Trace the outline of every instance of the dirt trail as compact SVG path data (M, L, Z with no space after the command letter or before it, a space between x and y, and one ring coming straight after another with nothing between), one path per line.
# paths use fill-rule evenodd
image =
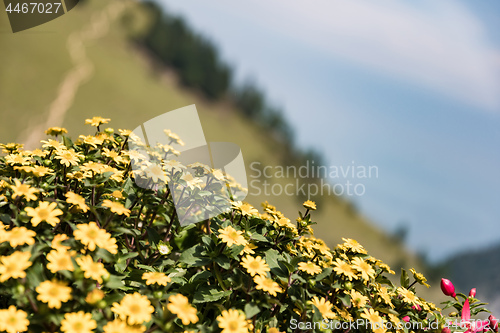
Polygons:
M45 113L41 119L33 119L26 129L19 137L18 142L23 142L26 149L33 149L39 146L41 140L45 137L44 132L47 128L57 126L62 126L66 113L73 104L76 95L81 85L92 78L94 71L94 65L87 55L86 50L88 43L103 37L109 32L110 24L119 17L122 12L130 2L128 1L114 1L99 12L93 14L90 19L90 22L79 30L70 34L67 40L67 47L71 60L73 66L65 75L58 89L56 97L50 105L47 113Z

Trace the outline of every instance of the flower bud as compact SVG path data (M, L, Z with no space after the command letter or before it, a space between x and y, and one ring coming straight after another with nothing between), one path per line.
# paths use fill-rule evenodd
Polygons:
M401 319L405 322L408 323L410 321L410 317L409 316L405 316Z
M474 289L471 289L469 293L469 297L475 297L476 293L476 288L472 288Z
M412 309L416 310L415 309L418 311L421 311L421 307L417 304L413 306L412 305Z
M441 283L441 289L443 293L447 296L456 297L455 289L454 286L450 280L442 278Z
M103 299L105 295L103 291L99 289L95 289L90 292L87 295L85 299L86 302L93 305L98 304L98 302L102 300Z
M441 333L451 333L451 330L447 327L446 327L442 329Z
M492 315L491 315L488 317L489 323L490 328L492 328L494 332L498 332L498 328L499 320L495 317Z

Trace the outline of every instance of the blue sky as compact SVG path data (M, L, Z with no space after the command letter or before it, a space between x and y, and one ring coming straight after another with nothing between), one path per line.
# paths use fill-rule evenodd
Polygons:
M440 259L460 249L475 248L500 242L500 151L500 4L494 0L474 2L424 0L420 1L317 0L313 2L302 0L244 1L221 0L208 2L201 0L182 1L160 0L169 9L186 17L191 24L220 47L223 57L236 68L238 79L253 77L274 103L283 107L297 134L297 140L301 145L317 147L332 165L376 165L379 169L379 178L365 181L366 195L352 198L362 213L387 230L392 230L404 220L410 227L409 244L413 249L426 252L431 259Z

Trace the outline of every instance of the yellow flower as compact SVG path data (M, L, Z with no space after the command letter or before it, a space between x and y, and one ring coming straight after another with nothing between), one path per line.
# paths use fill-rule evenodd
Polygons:
M316 241L313 245L313 248L319 251L321 254L330 258L332 258L332 253L330 252L330 248L325 244L323 240L314 238L315 242ZM313 238L312 236L311 238Z
M355 307L360 308L364 307L367 303L369 300L370 299L359 292L353 289L350 293L352 303Z
M90 161L83 164L80 168L81 171L89 172L89 171L96 174L100 174L104 172L103 169L107 166L103 164L102 163Z
M45 157L49 152L45 150L42 150L38 148L34 150L31 153L32 156Z
M257 285L256 287L257 289L269 292L270 295L274 296L278 295L276 294L282 292L282 288L274 281L273 280L260 275L256 275L253 279L254 281Z
M114 162L118 163L122 163L126 162L124 158L117 152L112 150L106 149L108 148L103 148L103 152L102 154L107 157L112 159Z
M71 296L72 288L68 287L66 282L57 281L56 279L51 281L43 281L36 289L37 294L38 292L37 300L48 304L49 308L61 309L61 303L69 301L73 297Z
M104 333L128 333L129 327L125 322L119 319L114 319L116 320L110 321L103 327L103 329Z
M171 280L165 273L157 272L147 272L142 275L142 279L145 280L147 285L156 284L164 286L168 286L167 285Z
M374 310L371 308L369 309L364 309L363 314L362 312L361 317L367 320L371 323L371 327L374 332L377 333L382 333L386 331L386 329L384 329L384 322L383 318L379 315L379 312Z
M96 116L97 117L90 118L92 119L87 119L85 120L85 124L90 124L91 126L98 127L99 125L108 123L111 119L107 118L104 118Z
M306 209L312 210L316 210L316 203L310 200L308 200L304 202L303 205Z
M394 271L386 264L382 262L378 262L377 265L384 271L385 271L390 274L395 275L395 271Z
M51 243L51 247L56 250L61 251L65 251L70 249L70 247L68 246L63 245L60 243L68 239L67 235L63 234L58 234L56 235L55 235Z
M370 278L374 278L375 274L375 271L370 264L363 260L362 258L357 257L352 260L352 266L361 273L363 279L365 280L369 280Z
M416 272L416 270L412 268L411 267L410 271L413 275L414 279L419 283L427 287L428 288L431 286L425 282L427 282L427 280L423 274Z
M417 296L411 291L403 287L399 287L397 290L398 293L403 297L403 301L411 304L416 305L420 304L420 302Z
M264 259L263 259L259 256L255 257L255 258L249 255L248 255L242 259L241 264L247 271L251 276L260 275L261 275L265 276L270 270L269 266L267 264Z
M65 333L92 333L97 326L96 321L92 319L92 315L90 313L86 313L81 311L74 313L66 313L63 320L61 322L61 331Z
M243 216L247 216L258 215L259 213L257 209L256 209L251 205L245 202L246 203L239 201L237 202L233 202L232 205L235 208L239 211L240 211Z
M30 158L22 155L20 154L12 154L5 156L5 160L8 165L17 165L15 164L25 165L29 164L29 162Z
M102 237L97 244L99 247L106 250L112 254L117 254L118 252L118 247L116 243L116 239L106 232L105 232Z
M11 185L11 189L13 190L12 198L15 199L18 197L25 197L28 202L32 200L37 200L37 196L38 190L30 187L30 185L24 184L22 184L18 179L14 179L15 185Z
M127 323L119 319L115 319L115 320L109 322L103 327L104 333L137 333L144 332L146 327L137 325L136 329L136 326L131 326L127 325ZM137 328L138 328L140 329L138 331Z
M167 129L163 131L167 136L168 137L171 139L171 143L176 143L180 145L180 146L184 146L185 144L180 138L178 135L172 132L170 132L172 131Z
M57 137L59 135L68 133L68 132L65 128L57 127L52 127L48 129L44 132L48 135L55 136Z
M38 177L42 177L46 175L47 174L52 174L53 172L53 170L49 168L43 166L39 166L37 165L32 168L31 172L34 176Z
M85 213L89 210L89 208L86 203L84 198L81 196L73 192L68 192L64 195L67 197L66 202L78 206L79 209Z
M217 318L219 328L221 328L223 333L248 333L248 326L245 315L241 313L235 309L231 309L229 310L224 310Z
M84 256L76 259L77 263L84 272L84 277L86 278L95 280L101 284L103 283L102 276L109 276L108 271L104 267L104 265L100 262L94 262L91 256Z
M273 327L269 327L267 331L267 333L285 333L278 330L280 329Z
M67 174L67 178L71 180L76 179L76 180L81 182L82 181L86 178L92 178L90 177L92 176L87 173L83 173L80 171L74 171L76 172L68 173Z
M258 247L256 245L252 243L248 243L243 249L240 253L240 255L245 254L254 254L255 252L256 251L252 251Z
M95 148L97 148L98 145L103 145L101 144L105 141L104 140L91 135L87 136L83 135L81 135L80 134L79 139L83 140L84 143L90 145Z
M130 216L130 210L125 208L122 204L118 202L114 202L110 200L104 200L102 204L102 206L110 208L111 212L115 213L119 215L123 215Z
M197 309L190 304L188 298L180 294L175 294L177 295L170 296L168 300L169 302L167 308L170 312L177 315L177 317L181 320L184 325L188 325L191 323L196 323L199 319L197 315Z
M2 147L4 153L10 153L15 151L22 150L22 149L24 146L23 144L13 143L10 143L6 144L0 144L0 147Z
M333 319L337 317L336 316L332 309L333 306L331 302L323 298L320 299L316 296L314 296L310 302L312 304L319 310L323 318L329 319Z
M360 244L355 240L347 238L342 238L342 239L344 242L344 244L340 245L338 245L340 248L346 251L350 250L355 253L360 253L364 254L367 252L366 251L361 244Z
M243 232L235 230L233 227L229 226L225 227L227 228L217 230L221 233L217 236L221 239L221 241L227 244L227 246L231 247L233 245L247 245L248 243L244 237L242 236Z
M111 193L112 194L106 194L109 195L117 199L124 199L124 197L121 191L120 190L116 190Z
M13 333L24 332L28 330L29 321L27 318L27 313L21 310L17 310L15 306L11 305L8 309L0 310L0 331L5 331L9 333Z
M336 257L336 261L334 263L334 268L333 268L335 272L346 277L351 281L354 279L358 279L350 264Z
M103 299L105 295L103 291L100 289L94 289L88 293L85 299L86 302L93 305L96 304Z
M104 230L98 227L95 222L90 222L87 224L81 224L77 225L77 229L73 233L76 240L78 240L87 247L90 251L94 251L97 246L101 247L101 245L105 244L106 240L110 238L110 235Z
M8 256L0 256L0 282L4 282L12 278L23 278L27 276L25 270L31 266L31 261L29 260L31 256L31 252L23 252L17 251L12 254Z
M52 148L56 150L65 150L66 148L66 146L60 142L55 140L49 139L45 141L43 140L40 142L44 143L42 147L45 148Z
M388 314L388 316L390 320L393 324L397 325L400 321L398 317L392 314Z
M394 306L392 303L391 297L386 287L382 287L378 288L378 296L387 304L392 308L394 308Z
M28 245L33 245L35 242L34 238L37 234L35 232L24 227L15 227L9 231L7 231L8 238L5 239L9 241L11 247L16 247L18 246L27 244Z
M130 130L126 130L120 129L118 130L120 134L121 135L125 137L127 137L131 135L132 133L132 131Z
M56 154L55 159L59 159L61 164L65 165L66 167L77 165L81 158L85 157L83 155L74 151L74 149L64 150L60 149L62 150L56 150Z
M151 304L147 297L138 293L128 294L122 299L120 303L114 302L111 310L121 318L119 319L126 320L129 325L142 324L151 320L151 316L154 311L154 308Z
M72 253L63 249L53 250L47 254L47 258L48 262L47 267L52 273L55 273L63 270L74 271L74 268L72 260Z
M320 273L322 271L321 267L320 267L312 262L306 262L308 263L302 262L301 262L297 265L299 266L299 270L303 271L311 275L315 275Z
M28 216L32 217L31 220L32 225L36 227L40 223L44 221L51 225L51 226L55 226L59 222L59 218L57 216L64 214L60 209L56 209L58 203L54 202L50 203L45 201L44 202L40 202L38 208L26 207L25 210Z

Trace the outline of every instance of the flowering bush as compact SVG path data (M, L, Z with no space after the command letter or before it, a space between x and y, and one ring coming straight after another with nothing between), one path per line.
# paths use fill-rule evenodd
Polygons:
M127 149L129 140L137 140L131 131L99 128L110 120L95 117L86 121L98 130L94 136L81 136L73 142L62 128L51 128L46 133L56 138L43 141L43 148L27 151L18 144L1 145L5 154L0 160L0 332L55 332L76 333L99 332L222 332L227 333L331 330L365 332L441 331L447 322L435 305L415 295L417 285L428 286L425 278L414 270L402 271L401 286L395 286L386 276L394 273L387 265L369 255L359 243L349 238L332 250L313 234L311 212L316 209L315 202L307 201L294 224L273 206L265 202L262 213L247 203L232 201L232 209L200 223L180 226L170 189L163 187L147 189L135 186L130 160L139 158ZM205 195L211 177L222 177L222 172L196 164L191 166L197 179L178 180L180 165L163 168L163 179L191 182L191 189L201 196ZM174 134L167 131L172 145L181 143ZM176 152L173 146L160 146L163 151Z

